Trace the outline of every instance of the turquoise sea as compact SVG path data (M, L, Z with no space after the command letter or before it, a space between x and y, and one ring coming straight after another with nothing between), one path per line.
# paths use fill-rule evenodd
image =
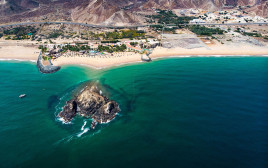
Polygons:
M99 70L76 66L65 66L58 72L54 74L40 74L33 62L0 61L0 167L47 167L104 167L137 167L142 168L169 167L192 168L200 167L205 168L223 168L227 167L256 168L268 168L268 57L190 57L188 58L172 58L159 60L148 63L142 63ZM114 121L107 124L97 126L95 130L87 130L90 126L90 121L77 116L71 124L63 124L55 118L62 106L82 84L89 81L99 81L105 88L104 93L120 104L121 111ZM28 96L19 100L18 96L24 93ZM84 132L80 129L84 126Z

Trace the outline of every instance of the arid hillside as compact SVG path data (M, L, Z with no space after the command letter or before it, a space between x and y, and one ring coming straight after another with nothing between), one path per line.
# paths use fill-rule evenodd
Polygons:
M234 8L238 6L250 6L247 10L249 13L264 16L268 16L268 0L0 0L0 23L18 22L27 21L48 21L64 20L88 23L96 24L115 25L119 25L139 23L144 23L144 16L146 12L150 12L157 8L162 9L177 9L194 8L205 9L210 11L220 9L229 8Z

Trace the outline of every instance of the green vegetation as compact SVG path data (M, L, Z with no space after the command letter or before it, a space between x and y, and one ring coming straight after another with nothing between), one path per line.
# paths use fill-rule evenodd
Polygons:
M173 27L174 26L168 27L163 26L165 25L151 25L152 28L156 31L163 31L161 30L166 31L168 31L173 33L174 34L175 34L175 30L179 28L175 26Z
M105 46L99 45L97 51L100 52L104 52L105 51L110 53L117 52L124 52L127 48L125 44L124 44L120 46L119 45L111 46Z
M37 28L30 26L26 26L28 27L19 27L7 29L3 31L3 35L7 35L11 36L11 35L13 36L12 40L20 40L34 38L34 37L36 34L38 30ZM10 38L12 37L8 38L8 39L12 39Z
M102 40L116 41L118 39L122 39L127 38L131 39L136 38L145 38L145 33L144 31L132 30L123 30L119 31L115 30L114 32L105 32L96 34L92 32L89 33L90 38L96 40L104 39Z
M150 26L156 30L162 30L164 26L162 25L152 25Z
M50 60L52 58L50 57L45 56L41 57L43 58L43 60L47 61L45 60Z
M197 17L190 17L186 16L180 17L173 13L172 11L168 10L159 10L158 14L156 15L149 15L145 17L150 18L153 20L148 20L146 21L150 23L167 24L173 24L177 26L180 24L188 24L190 20L192 20L196 18Z
M41 45L37 48L43 51L41 52L46 52L47 51L47 47L45 47L42 45Z
M43 58L42 56L43 60L47 60L47 57L43 56Z
M262 35L258 33L256 33L258 32L254 30L253 32L242 32L240 28L238 28L234 31L240 33L244 35L256 37L262 37Z
M258 33L246 32L244 32L243 35L251 36L256 37L262 37L262 35Z
M86 45L73 45L75 46L71 45L65 45L67 46L63 46L62 49L63 51L61 52L66 52L67 50L79 52L77 51L88 50L90 49L90 46Z
M4 37L3 36L2 32L1 34L0 32L0 38Z
M240 33L241 29L239 28L238 28L234 31Z
M7 40L11 40L11 36L8 36L4 39Z
M52 56L42 56L43 60L47 61L45 60L51 60L52 58Z
M212 36L214 34L222 34L225 32L219 28L208 28L204 26L196 25L192 25L194 26L190 26L189 29L193 32L198 35L203 35Z
M53 32L48 35L48 38L54 38L54 39L59 37L59 36L63 35L63 32L59 30L57 30Z
M135 47L136 46L138 45L138 42L130 42L130 45Z
M133 38L145 36L145 32L141 31L133 30L129 30L125 31L121 31L122 38Z
M101 41L101 43L115 43L120 42L118 40L115 40L111 41Z

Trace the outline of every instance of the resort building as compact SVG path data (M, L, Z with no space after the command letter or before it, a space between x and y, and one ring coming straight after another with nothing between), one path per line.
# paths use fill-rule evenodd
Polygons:
M97 49L99 45L98 43L90 43L89 41L88 46L90 46L91 49Z
M138 52L142 52L143 51L140 47L136 46L132 46L129 42L126 42L125 44L129 50Z

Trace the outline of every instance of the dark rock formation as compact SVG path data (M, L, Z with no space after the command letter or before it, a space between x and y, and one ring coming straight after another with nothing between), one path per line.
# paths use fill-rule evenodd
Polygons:
M106 123L110 121L115 118L116 114L120 111L119 106L117 102L113 101L111 101L106 97L100 94L100 90L98 88L96 84L91 84L87 86L79 93L79 94L72 99L66 102L66 104L63 108L63 109L58 115L58 117L60 117L66 122L70 122L73 118L75 116L78 114L84 117L91 117L93 120L91 127L94 128L97 123Z
M150 57L149 58L149 54L145 54L147 55L144 54L142 55L141 56L141 60L147 62L148 62L152 61Z
M37 66L38 70L42 73L48 74L49 73L53 73L58 71L62 68L59 66L53 66L53 65L49 59L49 61L50 65L44 66L42 62L42 54L41 51L37 61Z

